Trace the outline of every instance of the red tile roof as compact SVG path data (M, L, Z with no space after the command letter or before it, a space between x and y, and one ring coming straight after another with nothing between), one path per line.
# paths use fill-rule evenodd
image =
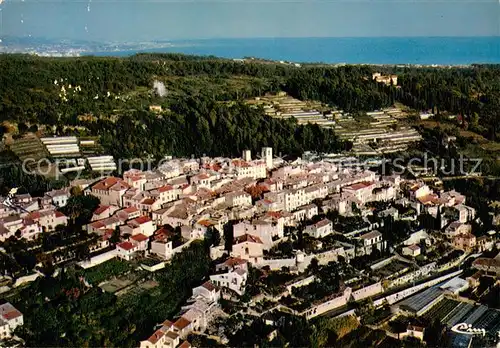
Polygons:
M165 192L173 189L173 186L171 185L166 185L162 186L156 189L160 192Z
M168 331L166 334L168 337L174 340L178 338L180 336L176 333L171 331Z
M104 212L110 208L110 206L106 205L99 205L97 209L93 212L93 214L98 215L102 214Z
M149 239L146 235L140 233L135 235L134 235L130 238L133 240L137 242L141 242L145 241Z
M141 216L133 220L134 221L139 224L143 224L151 221L153 220L147 216Z
M130 207L128 207L124 209L124 211L130 214L131 213L133 213L139 211L136 207L132 206Z
M100 229L106 226L102 221L96 221L92 223L91 222L91 227L95 229Z
M374 183L370 182L360 182L362 183L357 183L345 188L349 188L354 190L358 190L363 189L372 185Z
M205 227L209 227L213 225L214 225L214 223L210 221L205 219L206 220L201 220L197 222L198 224L203 226Z
M491 268L495 268L498 270L500 270L500 260L495 259L497 258L490 259L492 258L476 258L478 259L474 260L472 265L475 266L481 266Z
M154 240L159 241L166 241L168 238L173 236L174 234L174 232L164 227L161 227L154 232Z
M181 317L174 323L174 327L180 330L184 329L185 328L189 325L191 324L191 322L183 317Z
M190 348L191 346L191 345L188 341L184 341L183 343L178 346L178 348Z
M121 181L121 179L114 177L109 177L100 181L93 186L92 189L97 190L109 190L111 186L112 186Z
M119 243L117 246L120 248L128 251L133 249L136 247L133 244L127 241L125 242Z
M121 181L110 187L110 190L118 191L125 190L129 189L130 187L126 182L122 181Z
M66 216L62 213L58 211L55 211L55 216L58 217L64 217Z
M148 341L153 344L155 344L166 334L160 329L158 329L153 335L149 337Z
M213 170L218 172L218 170L219 172L222 168L220 164L214 164L212 167Z
M12 310L2 315L2 317L6 320L11 320L19 317L22 316L22 313L19 311L15 309Z
M432 194L430 194L418 198L419 202L425 205L427 204L436 203L438 199L436 195Z
M249 261L240 258L234 257L232 257L225 261L224 264L225 265L229 267L233 267L233 266L246 264Z
M161 324L165 327L168 327L169 328L173 326L174 324L174 323L168 320L166 320Z
M36 224L37 223L33 220L27 217L28 218L23 219L23 224L26 226L28 226Z
M262 240L257 236L247 234L235 238L234 243L237 244L245 242L250 242L254 243L263 244Z
M37 211L29 213L28 217L31 219L36 220L40 219L41 215L40 212Z
M321 220L314 225L317 227L317 228L326 226L332 222L328 219L324 219L322 220Z
M274 218L278 219L282 217L282 216L281 212L280 212L271 211L267 212L267 215Z
M241 160L233 160L232 162L234 166L239 167L250 167L250 164L248 162Z
M208 281L204 283L203 282L202 287L203 287L208 290L211 291L217 290L216 289L216 288L212 282Z
M140 203L146 205L150 205L154 204L156 200L152 198L147 198L145 199Z
M104 233L101 238L103 240L108 240L113 235L114 231L113 229L104 229Z

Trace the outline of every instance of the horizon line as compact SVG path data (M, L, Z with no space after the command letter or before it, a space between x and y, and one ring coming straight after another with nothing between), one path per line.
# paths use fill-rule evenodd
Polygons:
M209 37L187 38L176 38L154 39L131 40L129 41L124 40L114 41L96 39L74 38L67 38L63 37L53 38L41 36L19 35L6 35L1 38L3 39L29 39L33 40L40 39L55 41L59 40L64 41L72 40L75 41L81 41L105 43L130 43L153 42L168 42L191 41L225 40L269 40L292 39L296 40L307 39L409 39L430 38L435 39L484 38L500 38L500 34L496 35L419 35L397 36L390 35L374 36L253 36L231 37Z

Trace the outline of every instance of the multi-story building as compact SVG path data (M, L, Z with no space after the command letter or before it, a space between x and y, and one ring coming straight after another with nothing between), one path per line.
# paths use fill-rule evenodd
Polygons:
M18 310L11 304L7 302L1 305L0 306L0 339L6 339L11 337L13 332L18 326L22 326L24 322L23 319L23 314Z
M402 254L405 255L413 257L415 257L421 254L421 249L418 245L414 244L410 244L412 245L404 246L402 250Z
M315 199L320 199L326 197L328 194L328 186L324 184L314 184L316 185L312 185L305 187L305 191L306 197L307 202L311 202Z
M300 189L292 189L283 191L283 195L284 207L286 211L293 211L299 207L307 204L310 202L304 188ZM281 197L281 195L278 196Z
M132 244L136 246L138 251L147 251L148 247L149 237L141 233L133 235L129 238L129 240Z
M57 207L64 207L67 203L67 202L70 197L70 193L66 190L53 190L45 193L46 196L50 197L51 200L53 204Z
M118 257L128 261L132 259L137 251L139 251L139 246L128 241L126 241L120 243L116 245L117 255Z
M39 235L44 232L43 231L42 227L37 222L33 220L28 218L24 218L23 221L23 227L21 230L21 234L22 238L33 241L38 239Z
M86 189L86 194L91 194L99 198L101 204L106 205L111 205L122 206L122 197L125 193L130 187L125 181L119 178L113 177L108 177L98 182L90 187L90 189Z
M294 218L297 221L303 221L312 219L314 216L318 215L318 207L314 204L307 204L309 205L305 205L298 208L293 212Z
M123 209L116 211L114 215L121 221L125 222L125 221L137 218L141 216L142 215L140 211L135 207L128 207Z
M386 246L382 235L379 231L376 230L369 232L357 237L362 243L356 251L357 254L361 256L364 255L371 254L374 249L381 250Z
M155 234L151 243L151 247L150 252L166 260L168 260L172 257L173 253L172 241L169 241L166 233L157 233L158 231Z
M283 225L276 222L260 220L254 220L251 222L246 221L233 225L233 234L235 238L243 236L247 234L258 237L263 244L265 249L270 249L273 244L273 239L277 239L282 238L284 234Z
M111 217L96 221L94 221L87 225L87 231L90 233L96 233L100 235L102 235L103 234L105 230L113 230L118 226L122 225L123 221L121 220L116 216L111 216Z
M353 196L363 204L367 203L373 199L373 191L377 186L375 182L362 182L347 186L342 188L342 193L345 195L349 195Z
M96 221L111 217L119 208L116 206L110 205L112 206L106 205L99 205L97 209L93 212L93 217L92 215L91 221Z
M27 217L32 220L39 224L43 231L53 231L58 225L66 226L68 222L66 216L60 212L56 210L52 209L44 209L33 212L29 213Z
M247 280L247 271L241 268L237 268L237 269L230 271L226 273L211 275L210 278L211 282L217 286L220 287L229 289L235 292L239 295L241 295L244 293Z
M462 250L466 252L470 252L471 251L475 248L476 244L476 237L471 233L465 233L457 235L453 239L453 247L457 249Z
M247 178L260 179L267 177L267 172L266 163L263 161L251 161L237 160L233 160L231 164L234 168L234 171L237 179Z
M247 234L234 238L231 255L236 257L247 260L250 262L257 263L262 259L263 255L264 244L258 236L255 236L248 234Z
M24 227L23 220L19 215L12 215L5 217L0 220L0 241L4 241L15 235L17 231L22 231L20 230Z
M426 185L422 183L416 183L411 186L409 190L410 196L410 198L417 199L426 196L430 195L433 193L431 189Z
M270 192L274 192L283 190L283 181L279 179L275 179L269 178L258 184L263 188L263 189Z
M190 179L190 183L198 188L211 188L211 183L219 178L218 177L218 176L205 172L192 176Z
M252 204L252 199L251 195L246 192L242 191L235 191L237 192L232 192L228 193L224 196L225 202L228 206L232 207L237 206L251 206Z
M446 237L451 239L452 238L461 234L466 234L470 233L472 229L472 225L462 223L458 221L455 221L451 223L446 227L445 232Z
M476 213L474 208L467 206L463 204L460 204L453 207L453 208L457 213L458 217L458 221L461 223L466 223L474 219Z
M176 200L179 199L180 191L179 189L175 188L171 185L163 185L161 186L156 188L149 191L151 197L156 198L161 208L162 205Z
M332 233L333 233L333 223L328 219L324 219L314 224L310 225L306 227L304 232L309 234L311 237L318 238L322 238Z
M156 227L152 219L146 216L142 216L137 218L127 221L126 225L120 226L120 230L122 234L129 234L131 235L142 234L149 237L153 235L156 229Z

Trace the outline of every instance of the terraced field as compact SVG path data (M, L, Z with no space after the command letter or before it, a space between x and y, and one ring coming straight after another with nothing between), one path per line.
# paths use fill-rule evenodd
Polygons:
M10 147L13 152L18 156L21 161L24 161L28 159L33 159L35 162L48 157L48 153L38 137L32 134L28 134L24 138L16 140Z
M99 142L99 137L94 137L89 136L85 137L79 137L79 143L80 151L83 156L94 156L103 154L103 149L100 143Z

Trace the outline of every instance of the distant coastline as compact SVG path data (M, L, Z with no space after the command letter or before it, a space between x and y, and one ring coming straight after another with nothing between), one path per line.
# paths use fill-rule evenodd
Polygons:
M4 42L2 52L22 52L35 53L39 55L108 56L124 57L140 53L181 53L193 55L210 56L233 59L240 59L246 57L255 57L266 60L301 63L348 64L446 66L466 66L472 64L500 64L500 37L410 37L336 38L266 38L244 39L214 39L150 42L145 43L103 44L65 41L64 43L50 43L45 41L38 46L35 42L12 44Z

